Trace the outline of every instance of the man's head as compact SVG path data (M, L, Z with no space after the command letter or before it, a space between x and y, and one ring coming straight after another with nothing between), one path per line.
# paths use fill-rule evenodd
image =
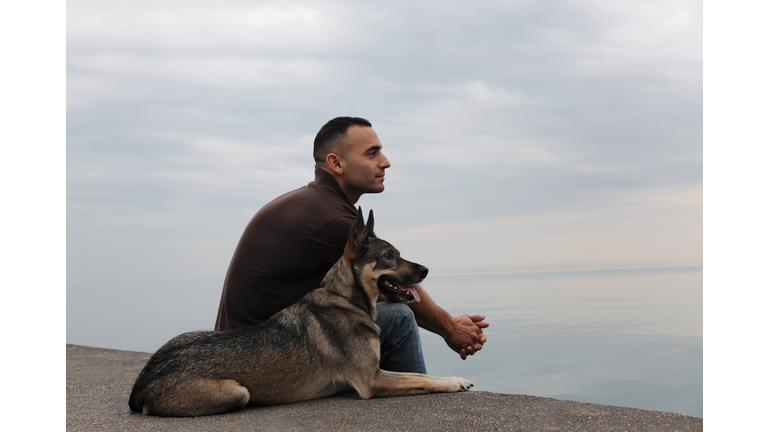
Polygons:
M353 117L337 117L327 122L320 130L315 137L314 144L313 154L315 162L319 165L325 163L326 157L329 153L333 153L343 157L349 144L349 139L347 132L350 127L355 126L372 127L371 123L367 120L363 118Z
M378 193L384 191L384 170L390 167L390 163L381 151L382 145L372 128L371 123L364 119L355 117L338 117L325 124L317 134L314 145L314 156L317 168L322 169L332 174L352 202L356 203L360 196L365 193Z

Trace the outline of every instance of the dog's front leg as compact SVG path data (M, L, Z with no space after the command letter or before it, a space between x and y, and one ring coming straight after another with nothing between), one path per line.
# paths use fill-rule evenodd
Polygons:
M456 377L438 377L417 373L394 372L382 370L378 370L373 379L365 380L364 384L360 385L353 384L362 400L377 397L383 397L416 394L420 394L440 392L457 392L467 390L474 385L469 381L465 379Z

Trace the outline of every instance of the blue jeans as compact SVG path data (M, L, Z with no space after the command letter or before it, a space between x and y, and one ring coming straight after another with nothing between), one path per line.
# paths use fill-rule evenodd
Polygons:
M399 372L415 372L427 374L422 351L418 327L412 311L406 304L392 302L378 302L377 307L378 314L375 322L380 328L380 344L381 348L380 369Z

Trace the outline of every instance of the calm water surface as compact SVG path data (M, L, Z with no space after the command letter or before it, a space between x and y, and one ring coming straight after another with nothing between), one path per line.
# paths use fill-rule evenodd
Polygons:
M451 313L483 313L491 325L485 332L489 340L481 352L465 361L449 350L441 338L427 332L421 333L429 374L462 377L472 380L476 390L532 395L682 413L702 417L703 409L702 293L703 275L701 267L686 268L525 274L466 275L452 276L432 273L423 284L435 301ZM213 328L221 289L221 280L188 282L128 284L104 286L67 286L67 343L136 351L153 352L173 336L186 331Z

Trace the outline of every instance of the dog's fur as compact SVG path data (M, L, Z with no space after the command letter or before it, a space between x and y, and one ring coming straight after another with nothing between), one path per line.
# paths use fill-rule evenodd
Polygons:
M421 265L403 260L392 245L373 234L373 211L369 213L368 225L363 224L362 210L359 208L344 254L323 279L322 286L262 324L241 329L215 332L205 331L186 333L171 339L152 356L136 380L128 403L132 411L163 416L196 416L222 413L252 405L282 404L329 396L351 387L364 399L379 397L436 392L455 392L469 389L473 385L465 379L436 377L422 374L393 372L380 369L379 329L375 323L377 295L384 294L390 301L413 302L410 286L422 282L428 270Z

